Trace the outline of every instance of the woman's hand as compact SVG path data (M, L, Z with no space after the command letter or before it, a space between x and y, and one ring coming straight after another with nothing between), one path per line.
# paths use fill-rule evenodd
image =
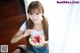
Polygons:
M23 37L25 37L31 34L31 30L29 28L28 31L27 29L23 35Z
M43 44L48 44L48 41L43 41Z

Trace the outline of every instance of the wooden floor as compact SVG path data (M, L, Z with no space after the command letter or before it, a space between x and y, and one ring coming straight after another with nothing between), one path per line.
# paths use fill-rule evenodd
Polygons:
M10 1L6 0L8 1L5 0L3 1L1 1L0 4L0 45L8 45L9 49L8 47L8 53L12 53L12 52L16 47L17 45L22 44L26 44L26 43L25 39L20 40L18 43L13 44L12 45L10 41L11 39L14 35L19 29L21 25L25 20L26 18L25 14L25 10L26 9L22 8L23 4L22 7L20 2L17 2L20 0L8 0Z

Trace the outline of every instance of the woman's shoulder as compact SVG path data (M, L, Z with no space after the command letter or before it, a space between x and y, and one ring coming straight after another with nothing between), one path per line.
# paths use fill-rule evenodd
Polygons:
M26 20L25 22L23 22L22 26L20 28L21 31L25 31L26 30L27 22Z

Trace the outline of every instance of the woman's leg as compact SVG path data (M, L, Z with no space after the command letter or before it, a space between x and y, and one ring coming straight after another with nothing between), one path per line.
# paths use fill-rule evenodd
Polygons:
M13 53L20 53L20 49L15 49L17 50L13 51Z
M26 53L36 53L33 49L32 47L26 47Z
M26 45L18 45L15 51L12 52L15 53L23 53L24 52L25 53L26 47Z
M48 47L43 47L45 46L41 47L33 47L34 51L37 53L48 53L49 49L48 51Z

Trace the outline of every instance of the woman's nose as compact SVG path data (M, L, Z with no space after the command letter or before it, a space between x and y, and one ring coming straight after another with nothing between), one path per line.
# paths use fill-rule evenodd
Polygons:
M33 18L36 19L36 16L34 14Z

